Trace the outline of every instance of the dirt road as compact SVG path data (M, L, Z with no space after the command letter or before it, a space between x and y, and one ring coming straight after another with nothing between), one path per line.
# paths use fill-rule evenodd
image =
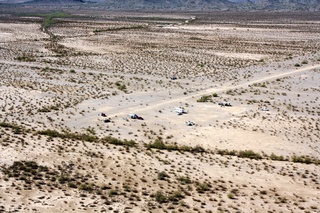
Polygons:
M230 90L232 90L243 87L248 87L248 85L251 85L255 83L259 83L277 79L278 78L289 76L303 72L308 71L315 69L320 68L320 64L316 64L318 65L314 65L292 70L287 71L261 78L249 81L248 82L239 84L234 86L230 84L222 87L216 88L212 88L201 91L180 97L170 99L157 102L149 103L148 102L149 106L140 107L142 106L132 107L128 108L128 111L135 112L141 112L151 108L159 108L166 105L174 103L185 102L189 100L196 99L200 98L202 96L211 94L224 92Z

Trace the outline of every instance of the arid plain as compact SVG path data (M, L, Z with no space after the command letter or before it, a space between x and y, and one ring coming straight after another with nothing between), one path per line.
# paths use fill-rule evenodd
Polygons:
M0 167L0 212L320 212L320 198L320 116L319 102L320 82L320 15L316 13L225 12L134 12L79 10L69 10L63 12L9 13L0 15ZM136 114L144 119L132 119L128 114ZM228 103L232 106L221 106Z

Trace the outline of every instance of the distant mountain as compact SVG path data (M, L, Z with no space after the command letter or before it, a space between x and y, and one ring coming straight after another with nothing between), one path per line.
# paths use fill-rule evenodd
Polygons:
M64 5L83 4L86 6L94 5L108 9L118 9L133 10L137 9L174 10L226 10L249 11L263 10L264 11L320 11L320 0L0 0L0 3L11 3L9 4L21 3L30 5L41 5L43 6L48 5L52 6L57 5Z
M28 4L39 4L43 5L48 4L53 5L58 4L56 5L69 4L76 4L83 3L86 1L82 0L34 0L26 2Z
M97 0L86 0L89 1L96 1L107 6L115 8L138 9L178 9L197 10L210 9L225 10L227 9L235 3L233 3L227 0L103 0L105 1Z
M320 0L259 0L253 1L247 0L246 2L240 3L238 4L244 9L262 10L277 11L319 11L320 9Z

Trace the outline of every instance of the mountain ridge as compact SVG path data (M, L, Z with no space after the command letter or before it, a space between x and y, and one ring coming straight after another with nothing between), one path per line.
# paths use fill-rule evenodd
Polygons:
M320 0L30 0L0 0L1 5L10 3L11 4L43 5L62 5L66 4L70 5L75 4L83 4L89 7L92 5L98 5L110 9L124 9L128 10L143 9L152 9L159 10L157 9L188 10L224 10L247 11L261 11L259 10L268 11L320 11Z

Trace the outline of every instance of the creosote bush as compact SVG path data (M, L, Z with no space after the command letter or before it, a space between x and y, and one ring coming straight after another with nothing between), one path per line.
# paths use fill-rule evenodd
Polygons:
M180 183L184 184L188 184L192 183L191 179L187 176L180 176L182 177L178 177L177 180L181 182Z
M158 179L161 180L166 180L164 179L171 177L164 171L160 172L158 174Z
M158 149L172 151L183 151L197 153L203 153L207 151L202 147L203 146L198 145L194 147L186 146L187 145L179 146L176 144L165 144L161 139L157 139L152 143L150 143L145 146L149 149L153 148L154 149Z
M156 201L159 203L163 203L167 202L167 198L162 191L157 191L154 196Z
M107 136L101 139L102 143L107 143L115 145L119 145L124 146L134 147L136 146L136 142L132 140L129 140L129 141L125 139L126 140L122 140L115 138L114 138L110 136Z
M238 153L238 157L244 158L248 158L258 160L262 159L262 156L258 153L256 153L251 150L243 150L245 151L241 151Z
M14 133L15 134L19 134L25 130L19 126L18 125L5 122L0 122L0 127L12 129Z
M313 158L308 156L297 156L295 155L291 158L292 162L298 163L311 164L316 164L316 165L320 164L320 160L318 159Z
M48 130L38 131L38 134L43 135L45 135L51 137L56 137L65 139L80 140L90 142L98 142L98 137L87 134L69 133L71 132L59 133L58 131L54 130L46 129Z

